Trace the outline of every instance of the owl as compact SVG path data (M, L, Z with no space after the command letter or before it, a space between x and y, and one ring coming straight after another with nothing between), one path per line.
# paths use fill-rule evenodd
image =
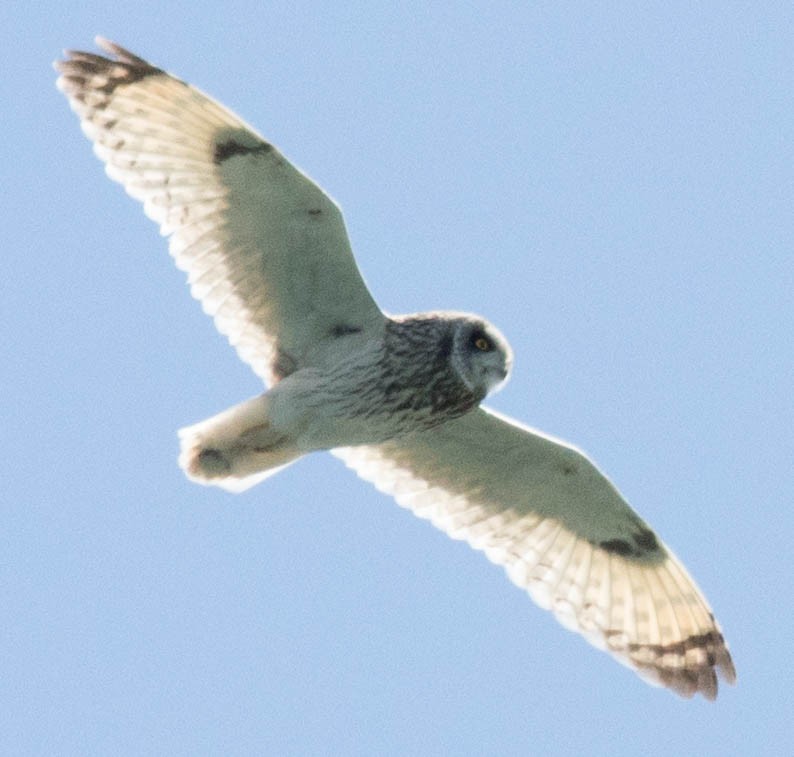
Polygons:
M362 477L456 539L462 539L505 568L510 578L561 622L653 684L665 686L683 696L717 697L718 675L731 684L736 676L730 653L708 603L681 563L583 452L480 405L509 375L513 354L499 330L477 315L439 310L397 317L385 314L374 301L356 267L339 207L274 147L229 110L191 86L111 42L96 39L106 56L73 51L56 64L59 84L111 178L122 184L170 239L170 254L187 274L192 293L268 389L263 393L180 432L180 465L192 480L238 491L249 487L312 452L329 449Z

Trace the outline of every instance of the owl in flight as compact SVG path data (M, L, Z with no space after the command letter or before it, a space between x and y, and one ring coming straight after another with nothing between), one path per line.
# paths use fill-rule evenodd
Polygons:
M572 447L481 406L481 401L508 377L512 352L501 334L483 318L458 312L438 311L402 316L387 316L374 302L357 268L338 206L274 147L229 110L191 86L111 42L96 39L108 57L73 51L56 64L59 84L111 178L121 183L170 239L170 252L188 277L192 293L269 390L181 432L180 464L191 479L239 492L313 451L329 449L362 477L456 539L463 539L505 568L510 578L560 621L656 685L666 686L683 696L717 697L717 672L730 684L736 680L729 649L709 606L685 568L588 458Z

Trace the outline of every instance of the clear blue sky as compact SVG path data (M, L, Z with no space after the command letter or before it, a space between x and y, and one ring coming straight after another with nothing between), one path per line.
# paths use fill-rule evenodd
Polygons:
M777 755L794 750L792 620L794 293L794 13L790 3L473 3L429 11L424 4L291 3L70 4L47 2L0 9L4 140L0 174L3 222L0 589L0 752L7 754L620 754ZM359 263L379 302L392 313L443 307L481 312L501 328L517 353L513 378L491 406L585 448L686 563L714 606L736 658L739 686L723 688L717 702L685 701L651 687L556 624L484 558L396 506L327 455L315 455L240 497L190 484L176 466L176 430L259 392L259 383L192 300L153 223L103 172L55 84L50 64L63 47L91 48L99 32L208 91L253 124L342 203Z

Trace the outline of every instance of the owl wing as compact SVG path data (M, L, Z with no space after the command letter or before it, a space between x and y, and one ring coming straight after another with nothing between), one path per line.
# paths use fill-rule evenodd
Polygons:
M368 291L352 255L339 206L237 116L195 88L101 37L96 41L111 58L83 52L67 52L67 59L54 64L60 73L57 85L65 94L111 178L121 183L129 194L143 202L146 214L160 225L161 234L170 236L170 251L179 267L187 272L192 292L248 364L266 381L273 383L299 367L322 359L322 351L338 336L368 333L381 328L384 317Z
M490 560L505 567L510 578L542 607L551 610L563 625L582 634L592 644L606 650L654 685L663 685L688 698L698 692L712 700L717 694L717 670L731 684L735 679L735 668L719 627L703 595L677 559L623 499L611 482L579 451L486 409L479 409L433 429L379 445L345 448L334 451L359 475L450 535L484 551Z

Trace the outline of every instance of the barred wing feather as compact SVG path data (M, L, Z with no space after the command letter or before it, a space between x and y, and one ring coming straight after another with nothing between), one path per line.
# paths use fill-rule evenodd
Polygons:
M717 670L728 683L735 680L734 666L720 629L704 597L681 564L627 504L606 477L579 451L484 408L431 430L376 446L343 448L334 452L362 477L456 539L463 539L507 570L509 577L542 607L551 610L563 625L582 634L589 642L609 652L653 684L667 686L686 698L698 692L711 700L717 696Z
M370 295L354 261L341 214L333 200L239 118L205 94L109 41L96 39L110 57L72 51L55 65L61 74L58 81L111 178L123 184L128 193L143 202L146 214L159 224L178 266L188 273L191 291L248 364L270 384L301 366L321 363L324 346L341 332L366 334L381 327L384 317Z

